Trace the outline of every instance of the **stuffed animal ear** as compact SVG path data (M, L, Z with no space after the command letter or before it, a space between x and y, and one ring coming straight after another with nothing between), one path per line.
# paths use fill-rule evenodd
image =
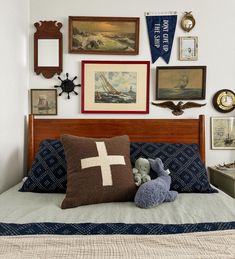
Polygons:
M155 159L148 158L148 160L151 166L152 167L154 160Z

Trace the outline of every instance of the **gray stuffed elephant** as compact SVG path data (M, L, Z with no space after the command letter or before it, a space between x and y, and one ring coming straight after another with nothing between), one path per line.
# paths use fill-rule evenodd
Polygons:
M158 176L156 179L147 182L141 185L138 190L136 194L134 199L136 206L140 207L141 208L149 208L154 207L164 202L168 202L173 201L176 199L178 193L175 191L170 191L171 178L169 174L168 176L169 171L168 170L164 170L164 166L161 159L159 158L154 159L156 160L150 159L148 159L150 163L152 170L156 172Z

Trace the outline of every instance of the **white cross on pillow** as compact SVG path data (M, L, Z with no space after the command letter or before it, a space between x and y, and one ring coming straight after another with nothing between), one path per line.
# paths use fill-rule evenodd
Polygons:
M113 185L112 178L111 169L111 165L116 165L120 164L122 165L126 165L125 161L124 156L113 155L109 155L107 154L107 150L104 142L96 142L95 141L97 149L98 155L99 156L82 159L81 160L81 168L84 169L86 168L99 166L101 167L102 181L102 185L105 186L111 186Z

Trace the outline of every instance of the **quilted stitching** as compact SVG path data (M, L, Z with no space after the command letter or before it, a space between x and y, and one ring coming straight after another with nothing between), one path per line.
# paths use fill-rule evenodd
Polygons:
M37 153L31 169L28 174L28 178L27 179L19 191L26 192L54 193L66 193L67 177L67 170L65 157L64 153L64 149L62 143L58 140L44 140L40 145L38 153Z
M138 157L150 158L154 159L157 157L161 158L163 162L166 170L168 168L171 172L172 183L171 184L171 189L180 192L201 192L212 193L218 191L211 187L208 181L207 174L205 167L202 162L200 158L199 149L198 145L194 144L178 144L156 143L148 143L134 142L130 144L131 160L133 165L135 161ZM155 172L151 172L151 178L156 178Z

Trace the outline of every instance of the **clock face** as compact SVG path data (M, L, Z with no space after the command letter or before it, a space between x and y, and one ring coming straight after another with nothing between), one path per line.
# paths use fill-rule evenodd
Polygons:
M221 112L231 112L235 107L235 94L233 91L226 89L224 89L219 91L214 95L213 100L213 104L216 110L220 111Z

